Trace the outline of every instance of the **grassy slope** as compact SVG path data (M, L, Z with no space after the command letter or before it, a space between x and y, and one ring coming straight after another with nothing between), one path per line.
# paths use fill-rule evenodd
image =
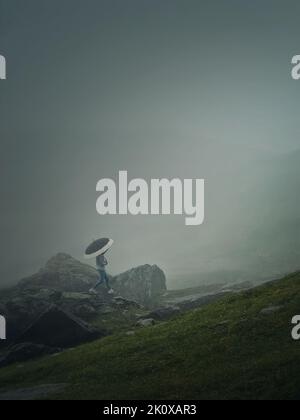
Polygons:
M58 398L91 399L203 399L300 398L300 364L299 349L300 343L291 340L291 318L300 312L300 274L298 273L281 280L238 295L229 296L200 310L193 311L167 323L137 331L135 336L117 335L78 348L56 356L25 364L21 367L13 366L0 370L0 389L11 389L46 383L67 383L71 385ZM269 315L259 314L262 309L272 305L284 305L280 311Z

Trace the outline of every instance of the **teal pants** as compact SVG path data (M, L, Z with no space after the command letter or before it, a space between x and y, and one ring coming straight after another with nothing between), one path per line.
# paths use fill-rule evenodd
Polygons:
M106 288L109 289L110 289L109 280L108 276L105 270L97 270L99 274L99 279L95 286L95 289L99 287L100 285L105 284Z

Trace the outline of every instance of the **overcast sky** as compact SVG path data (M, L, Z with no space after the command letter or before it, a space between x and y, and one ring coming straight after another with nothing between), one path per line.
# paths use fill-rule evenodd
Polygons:
M223 269L232 270L242 268L237 255L241 239L261 210L256 205L251 218L241 201L241 197L253 194L250 202L262 200L261 195L255 195L265 168L271 167L299 148L299 118L300 84L291 79L291 57L300 53L299 34L300 1L256 0L250 1L224 0L0 0L0 53L6 56L8 79L0 82L1 200L1 263L0 284L14 281L35 271L57 252L67 252L80 259L85 247L91 239L101 236L114 237L116 244L110 255L110 271L114 274L143 263L156 263L165 270L169 278ZM98 216L96 212L96 182L103 177L116 178L119 170L128 170L130 178L206 178L206 221L202 227L185 227L183 217L125 217Z

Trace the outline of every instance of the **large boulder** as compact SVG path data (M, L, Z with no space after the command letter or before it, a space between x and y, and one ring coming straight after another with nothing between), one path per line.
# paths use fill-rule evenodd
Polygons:
M94 286L99 276L95 268L80 262L68 255L60 253L48 261L44 268L30 277L21 280L18 286L0 293L0 314L5 316L7 321L7 341L0 341L0 349L4 348L15 342L32 342L31 336L23 337L24 331L28 334L29 328L31 332L37 329L36 320L40 319L39 324L45 324L45 316L52 304L61 311L60 315L57 319L64 318L61 324L56 320L53 329L54 337L56 328L63 336L66 330L72 330L65 318L61 314L68 314L69 320L74 316L86 322L91 322L104 327L112 324L111 320L115 319L116 326L112 325L111 330L117 329L120 322L131 324L136 312L142 311L142 306L154 307L160 296L166 292L166 279L164 273L156 266L145 265L128 271L111 279L112 286L115 290L115 294L111 295L104 286L99 287L96 294L89 293L89 289ZM85 334L79 335L75 341L79 344L85 340ZM51 345L44 340L43 328L40 329L42 342L37 344ZM55 348L66 345L65 338L63 344L55 343ZM52 313L51 320L55 320Z
M59 299L58 293L74 293L79 294L88 292L89 289L94 286L98 278L98 273L94 268L81 262L66 254L60 253L48 261L44 268L32 276L21 280L19 284L19 290L22 292L30 293L32 297L39 300L54 301ZM112 285L117 292L126 299L137 301L138 303L145 304L153 302L166 291L166 278L164 273L157 265L143 265L111 278ZM105 287L100 287L97 291L105 301L108 297Z
M52 290L67 292L84 292L89 290L95 283L98 277L96 270L92 267L81 262L66 254L60 253L48 261L44 268L43 268L37 273L30 277L24 279L19 283L19 287L22 289L34 288Z
M143 265L116 276L112 280L113 287L119 294L125 298L134 300L141 304L146 305L154 303L161 295L165 293L167 289L166 284L166 278L164 273L157 265Z

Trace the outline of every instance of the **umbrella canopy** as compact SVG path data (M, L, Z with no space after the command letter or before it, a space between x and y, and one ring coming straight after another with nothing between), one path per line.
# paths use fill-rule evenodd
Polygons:
M111 248L114 242L112 239L106 238L102 238L97 240L96 240L90 244L87 248L85 252L85 258L87 259L91 259L103 254Z

